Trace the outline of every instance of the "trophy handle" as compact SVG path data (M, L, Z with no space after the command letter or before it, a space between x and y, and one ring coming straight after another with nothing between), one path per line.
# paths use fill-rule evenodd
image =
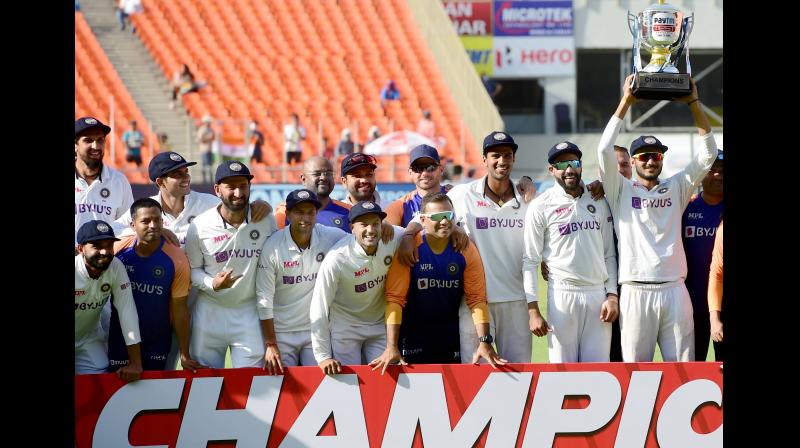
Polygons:
M634 15L629 10L627 13L628 15L627 20L628 18L628 23L629 29L634 38L638 38L638 27L636 26L638 23L638 16Z
M691 76L691 67L689 59L688 39L693 28L694 20L694 14L683 18L679 39L675 43L670 46L670 49L678 48L673 55L676 61L680 58L685 50L686 52L685 56L687 67L687 73ZM671 50L667 57L667 63L672 59L673 54Z

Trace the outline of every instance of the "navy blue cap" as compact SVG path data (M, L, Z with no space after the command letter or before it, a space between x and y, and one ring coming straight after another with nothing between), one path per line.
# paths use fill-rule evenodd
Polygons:
M95 118L93 117L82 117L75 120L75 136L76 138L82 133L90 129L99 128L105 136L110 132L111 128L107 126Z
M287 211L302 203L308 202L314 204L317 209L320 209L322 205L318 198L316 194L310 190L306 189L298 189L289 193L287 197L285 202Z
M409 166L413 165L416 160L422 158L428 158L433 159L436 163L440 163L440 158L437 149L429 145L425 144L422 144L415 147L410 151L409 160Z
M215 176L215 184L218 184L226 178L238 176L243 176L251 180L254 176L250 174L248 167L240 162L236 161L223 161L217 168Z
M341 176L345 176L347 172L362 166L370 166L375 170L377 167L377 159L372 155L361 153L350 153L341 161Z
M630 149L630 155L632 156L640 152L648 152L647 149L650 148L662 153L667 151L668 147L662 144L656 137L648 135L643 135L634 140L631 144Z
M151 181L155 182L156 178L161 177L174 170L184 167L192 166L197 164L197 162L187 162L180 154L173 152L163 152L154 156L149 163L148 172Z
M112 239L110 240L119 241L119 239L115 237L112 227L104 221L100 220L92 220L82 224L77 233L76 238L78 244L82 245L88 242Z
M578 146L571 142L567 141L562 141L551 148L548 153L548 163L552 164L559 155L566 154L575 154L581 160L582 154Z
M715 161L723 161L723 151L722 149L718 149L717 157L716 157Z
M372 201L361 201L357 203L350 209L348 218L350 223L354 222L354 220L361 216L369 214L378 214L382 221L387 215L382 210L379 204Z
M508 146L512 148L515 153L518 147L518 146L510 135L504 132L498 131L494 131L486 136L483 142L483 154L485 155L490 148L501 146Z

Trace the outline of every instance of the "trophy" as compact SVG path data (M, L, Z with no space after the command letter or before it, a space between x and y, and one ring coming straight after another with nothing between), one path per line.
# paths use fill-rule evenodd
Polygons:
M628 11L628 24L633 37L633 48L632 65L635 76L632 91L635 97L642 99L671 100L691 93L691 69L687 42L693 27L694 14L685 18L684 13L671 5L665 4L665 0L658 0L658 3L649 6L637 16ZM685 51L687 73L681 73L675 65ZM642 69L641 52L642 46L651 56L649 63Z

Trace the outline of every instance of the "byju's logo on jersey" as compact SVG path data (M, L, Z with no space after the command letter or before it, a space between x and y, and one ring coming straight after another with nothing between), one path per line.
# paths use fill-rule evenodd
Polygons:
M523 228L523 219L515 218L498 218L476 217L476 229L505 228Z
M283 284L299 284L305 282L315 282L317 275L317 273L313 273L308 275L286 276L283 276Z
M382 275L373 280L370 280L364 283L354 285L355 293L362 293L366 292L370 289L374 288L378 286L386 279L386 275Z
M293 276L283 276L283 284L294 284L295 282L295 277Z
M222 251L224 252L219 252L214 255L215 257L215 261L218 263L222 263L226 262L229 258L229 253L226 251Z
M214 256L216 262L221 263L225 262L233 258L259 258L262 249L231 249L215 253Z
M572 223L558 224L559 235L568 235L574 232L581 230L600 230L600 226L599 222L593 220L589 221Z
M708 228L697 226L686 226L684 229L684 238L705 237L714 237L716 232L716 228L712 227Z
M444 280L433 278L418 278L417 285L418 290L424 290L437 288L438 289L442 289L459 288L460 284L460 280Z
M659 199L653 199L645 198L643 199L639 197L633 196L632 199L632 208L636 209L657 208L662 208L671 207L672 203L671 198Z
M423 290L428 289L428 279L426 278L419 278L417 282L417 286L418 290Z

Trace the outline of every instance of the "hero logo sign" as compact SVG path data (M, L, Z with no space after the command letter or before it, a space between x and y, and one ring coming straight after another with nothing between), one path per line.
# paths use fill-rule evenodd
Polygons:
M392 447L431 446L435 447L494 446L548 447L553 446L723 447L721 372L717 363L660 363L656 366L632 363L617 365L607 363L591 365L510 365L505 372L491 372L491 366L415 366L412 374L407 368L389 366L395 380L389 381L366 366L346 366L340 375L327 376L313 367L288 369L280 377L226 369L212 372L213 377L194 377L187 383L185 372L148 372L148 378L125 385L112 374L75 376L76 404L76 446L130 446L138 441L181 447L205 446L212 441L235 441L237 446L315 446ZM143 412L151 415L132 424L135 418ZM336 433L327 430L332 422Z

